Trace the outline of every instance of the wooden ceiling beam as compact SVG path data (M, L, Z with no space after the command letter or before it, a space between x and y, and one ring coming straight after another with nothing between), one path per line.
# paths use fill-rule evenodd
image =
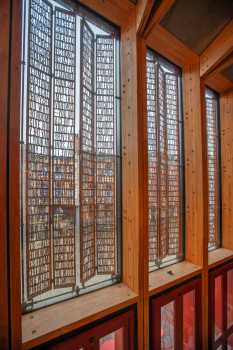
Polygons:
M188 63L186 62L193 63L199 61L199 56L196 54L174 36L158 24L157 24L146 40L146 44L160 54L165 57L169 60L181 67L183 67Z
M120 27L126 26L130 16L136 11L136 5L131 2L132 1L127 0L121 1L123 0L110 0L106 1L86 0L80 0L80 3L88 7Z
M155 26L159 24L169 10L172 6L174 4L175 0L162 0L161 3L155 11L154 15L153 16L148 24L146 29L144 33L144 37L147 38L152 31L155 27Z
M138 0L137 7L137 20L136 18L137 33L142 34L144 30L151 13L152 7L153 9L154 0Z
M227 91L228 91L233 88L233 83L225 77L219 72L214 72L214 73L207 77L206 81L205 79L205 84L210 88L214 90L219 93L224 93Z
M232 20L217 37L205 50L201 55L200 58L200 73L201 77L206 77L209 73L215 69L218 64L232 52L233 52L233 20Z

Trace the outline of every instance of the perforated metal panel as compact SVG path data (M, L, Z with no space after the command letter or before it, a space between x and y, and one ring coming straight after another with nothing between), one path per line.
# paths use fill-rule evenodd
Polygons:
M166 64L164 60L160 60L152 51L148 51L147 58L147 99L148 145L148 167L149 225L149 264L151 268L182 258L182 224L183 202L183 192L182 177L183 173L182 164L182 137L181 118L179 96L179 71L172 68L170 64Z
M52 181L53 187L53 265L54 283L55 287L66 287L75 285L75 77L76 55L76 20L74 15L69 12L56 9L55 14L54 75L54 88L53 109L54 113L53 120L53 177Z
M216 95L207 90L205 99L206 103L207 141L208 163L208 170L209 196L208 200L209 204L209 249L217 248L220 243L219 221L220 217L219 214L220 207L219 184L219 160L218 149L219 141L218 118L218 101Z
M27 122L26 175L26 212L27 228L26 232L27 260L27 289L28 299L33 297L51 289L51 258L50 205L50 119L51 109L50 105L51 95L51 79L52 67L51 63L52 17L52 10L51 6L44 2L31 0L30 5L30 21L28 38L29 44L29 63L28 74L29 78L28 91Z
M95 245L96 232L95 221L95 202L96 194L95 171L94 136L94 63L94 35L87 23L83 19L81 26L81 96L80 131L80 231L81 247L80 251L81 259L81 279L83 283L96 274L95 252L96 248Z
M115 126L114 115L114 38L105 36L97 36L96 47L96 150L97 154L96 163L96 224L97 246L97 270L99 274L113 274L115 271L116 244L115 211L115 188L116 158L114 153L115 149L114 140L115 140L114 133Z

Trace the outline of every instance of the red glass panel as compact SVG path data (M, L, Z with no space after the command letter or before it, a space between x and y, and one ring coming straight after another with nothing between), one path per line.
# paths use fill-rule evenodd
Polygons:
M215 307L215 339L219 338L221 336L222 332L223 323L222 304L222 285L223 281L222 280L222 276L219 276L215 278L215 301L214 309Z
M184 294L183 299L183 350L195 350L195 292L194 290Z
M175 349L175 302L173 301L161 307L161 350L171 350Z
M233 334L232 334L228 337L227 344L227 350L232 350L233 348Z
M228 329L233 323L233 270L229 270L227 273L227 321Z
M125 349L124 349L124 345L123 338L124 340L123 333L124 333L123 328L120 329L107 335L100 339L100 344L99 342L100 348L100 350L127 350Z

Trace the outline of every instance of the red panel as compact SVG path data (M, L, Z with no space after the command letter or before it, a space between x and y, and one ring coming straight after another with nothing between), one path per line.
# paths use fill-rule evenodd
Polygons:
M227 324L228 328L233 325L233 269L232 269L227 272Z
M193 290L189 292L185 294L184 293L183 300L183 350L195 350L195 291Z
M215 301L214 305L215 313L215 339L217 339L221 336L223 328L223 316L222 309L223 311L222 302L222 286L223 282L221 274L220 276L216 277L215 280L215 286L214 284L215 292Z
M175 349L175 302L173 301L161 307L161 350L171 350Z
M100 348L100 350L126 350L124 347L124 330L125 329L121 328L120 329L112 333L107 335L100 339L100 344L99 342Z
M233 348L233 334L229 336L227 342L227 350L232 350Z

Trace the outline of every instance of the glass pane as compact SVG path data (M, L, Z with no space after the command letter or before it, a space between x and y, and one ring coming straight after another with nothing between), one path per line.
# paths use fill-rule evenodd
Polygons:
M215 339L219 338L220 335L221 337L222 331L223 318L222 311L222 276L219 276L215 278L215 297L214 301L215 315Z
M195 291L193 290L183 296L183 349L186 350L195 350Z
M228 337L227 344L227 350L232 350L233 348L233 334L232 334Z
M161 307L161 350L171 350L175 349L175 320L175 314L174 316L175 310L175 302L173 301L168 304L164 306Z
M227 274L227 319L228 329L233 323L233 270L229 270Z
M123 328L120 329L107 335L100 339L100 344L99 342L100 348L100 350L127 350L125 349L124 348L124 339L123 334L124 336L124 332Z

